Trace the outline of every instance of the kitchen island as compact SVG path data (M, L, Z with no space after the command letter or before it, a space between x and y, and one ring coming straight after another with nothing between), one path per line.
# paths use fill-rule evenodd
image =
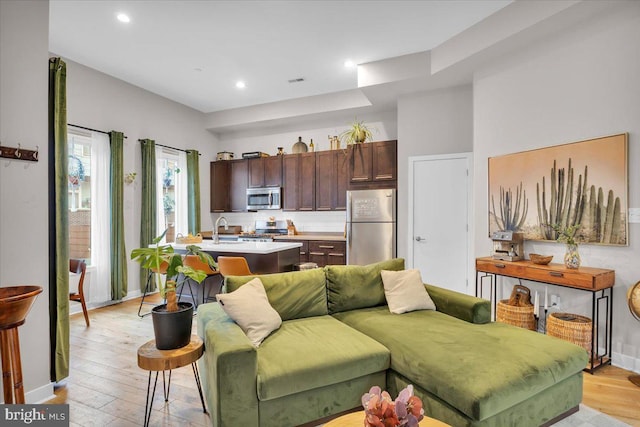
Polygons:
M203 250L208 253L216 260L220 256L241 256L246 258L252 272L259 274L264 274L291 271L294 271L294 266L300 262L300 248L302 244L298 242L253 242L225 241L215 244L211 241L205 240L201 243L194 244ZM184 252L189 244L179 244L173 243L172 246L178 252Z

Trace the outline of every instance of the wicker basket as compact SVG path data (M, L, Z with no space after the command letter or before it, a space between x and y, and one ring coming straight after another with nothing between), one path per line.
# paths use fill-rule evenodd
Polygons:
M592 341L592 322L590 318L579 315L567 313L552 313L548 316L547 323L547 334L570 342L584 348L590 356L591 353Z
M514 306L507 304L508 300L502 300L498 302L496 312L496 318L498 322L506 323L515 326L535 331L536 329L536 321L534 315L534 309L533 305L519 306Z

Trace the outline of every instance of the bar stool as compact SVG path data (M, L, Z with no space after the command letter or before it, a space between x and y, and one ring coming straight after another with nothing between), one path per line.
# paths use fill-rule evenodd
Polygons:
M202 304L211 299L210 295L211 290L210 288L208 293L205 293L205 284L206 280L217 275L219 277L220 272L218 270L214 270L208 263L201 261L197 255L186 255L183 259L183 265L194 269L203 271L208 276L201 282L202 286ZM185 282L184 282L180 291L179 298L180 299L185 283L189 286L191 297L194 303L195 309L198 307L197 296L194 296L193 290L191 285L192 279L186 278Z
M144 302L146 296L150 289L151 281L153 276L158 270L155 268L151 268L146 282L145 288L139 307L138 312L138 316L142 318L151 314L151 311L147 312L148 313L141 314L141 309L143 304L156 305L155 303L148 302ZM160 265L159 273L163 275L166 275L169 264L164 260Z
M2 369L4 400L4 404L25 404L19 341L18 327L25 323L26 317L35 299L43 290L41 286L27 285L0 288L0 352L2 360Z
M230 276L239 276L254 275L251 271L247 262L246 258L242 257L237 257L219 256L217 260L218 266L220 273L223 277Z
M80 274L77 288L72 293L70 289L69 300L71 301L80 302L82 307L83 313L85 320L86 326L89 327L90 323L87 310L84 293L84 282L86 270L86 264L83 260L77 259L70 259L70 273L76 274Z

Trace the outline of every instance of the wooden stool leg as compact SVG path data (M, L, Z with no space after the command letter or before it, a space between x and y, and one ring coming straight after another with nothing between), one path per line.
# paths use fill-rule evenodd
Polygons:
M9 340L11 348L11 357L13 381L14 386L15 404L24 404L25 400L21 364L20 349L19 344L18 327L10 329L8 332L10 338Z
M11 369L11 357L8 332L7 330L0 330L0 349L2 360L2 376L4 396L4 404L13 404L12 380Z

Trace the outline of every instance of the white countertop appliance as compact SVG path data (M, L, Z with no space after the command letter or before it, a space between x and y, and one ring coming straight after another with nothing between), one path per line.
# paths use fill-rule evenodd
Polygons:
M356 190L347 192L347 217L346 221L347 241L347 256L346 260L348 265L364 265L390 259L396 257L396 189L380 189L378 190Z

